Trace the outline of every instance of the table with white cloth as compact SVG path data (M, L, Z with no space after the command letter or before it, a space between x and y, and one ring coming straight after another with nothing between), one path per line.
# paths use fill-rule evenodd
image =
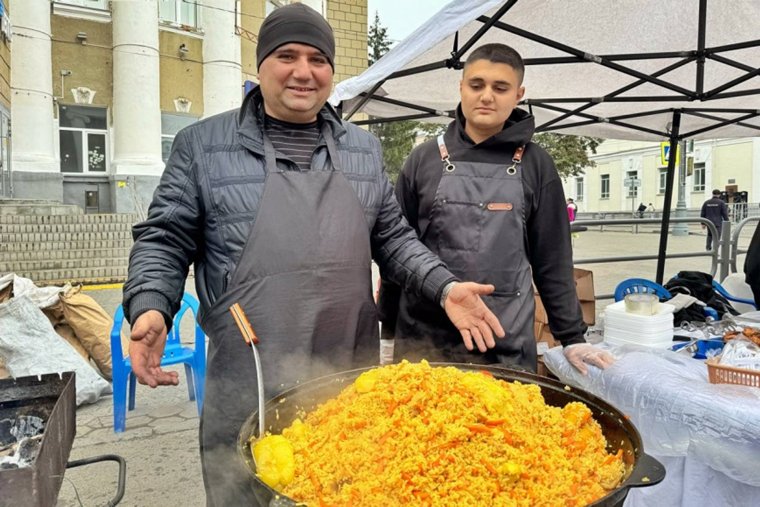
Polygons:
M615 354L616 362L606 370L590 367L588 376L581 375L565 358L559 346L544 353L544 361L549 370L563 382L589 392L605 400L630 417L642 437L645 452L662 462L666 469L666 477L662 483L648 488L631 488L625 506L711 506L760 506L760 388L709 383L706 363L685 355L666 350L627 346L617 346L604 343L599 345Z

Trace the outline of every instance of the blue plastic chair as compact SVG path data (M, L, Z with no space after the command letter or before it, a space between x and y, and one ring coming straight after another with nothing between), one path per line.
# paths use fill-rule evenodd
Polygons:
M615 289L614 296L616 302L623 300L626 294L642 293L655 294L661 299L669 299L673 297L668 290L663 286L655 282L646 279L636 278L630 278L619 283Z
M758 309L753 299L749 299L737 297L730 294L725 289L720 283L713 279L712 283L714 290L728 300L739 303L746 304L752 306L756 310Z
M199 416L202 410L204 391L206 363L205 334L197 323L195 323L195 339L194 348L182 346L180 339L180 323L189 309L193 320L197 321L199 303L192 295L185 293L179 310L173 320L173 325L168 334L164 353L161 362L162 366L184 363L190 400L196 401ZM114 323L111 334L111 343L113 374L114 432L121 432L125 431L126 412L135 408L136 377L133 373L129 357L124 357L121 342L121 331L124 319L123 310L120 304L114 315ZM127 385L129 389L128 405L127 402Z

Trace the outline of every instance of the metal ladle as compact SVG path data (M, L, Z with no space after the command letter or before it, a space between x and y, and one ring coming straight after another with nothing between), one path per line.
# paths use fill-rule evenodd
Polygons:
M259 418L258 431L258 439L263 438L265 429L265 404L264 385L260 357L256 345L260 342L243 310L239 303L235 303L229 309L247 345L251 347L253 353L256 371L258 398L258 414Z

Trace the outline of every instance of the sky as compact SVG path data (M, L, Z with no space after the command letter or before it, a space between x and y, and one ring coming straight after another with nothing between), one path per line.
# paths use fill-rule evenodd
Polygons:
M388 36L393 42L397 42L407 36L434 14L452 0L368 0L368 28L373 23L376 10L379 15L381 25L388 29Z

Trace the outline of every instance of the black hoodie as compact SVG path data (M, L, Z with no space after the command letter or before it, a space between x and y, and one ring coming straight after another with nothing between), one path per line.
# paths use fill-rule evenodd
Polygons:
M514 109L501 132L476 145L465 132L461 104L457 109L457 118L448 126L444 139L452 161L496 162L507 163L518 145L527 145L523 158L523 184L525 196L525 247L532 268L534 281L548 314L550 328L555 338L565 345L585 342L583 336L587 328L583 321L580 305L576 293L573 275L572 247L564 193L559 175L549 154L537 144L530 142L535 129L534 117L522 109ZM418 234L427 227L436 192L441 176L441 162L437 141L433 139L422 144L413 150L405 163L396 185L396 196L406 217ZM384 283L379 302L385 337L390 337L387 329L395 329L398 300L397 288Z

